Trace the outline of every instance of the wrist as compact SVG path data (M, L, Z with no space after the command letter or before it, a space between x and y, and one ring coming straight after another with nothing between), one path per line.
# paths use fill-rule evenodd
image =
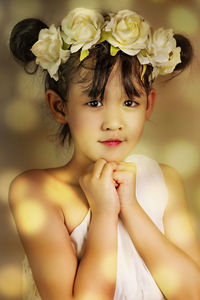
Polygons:
M119 212L118 210L114 211L116 210L95 210L93 211L92 212L92 216L94 216L96 218L100 218L100 217L104 218L115 219L117 218L118 219Z
M118 220L118 213L113 213L99 212L96 212L92 213L92 218L91 222L94 226L95 223L97 225L98 223L101 227L101 230L105 230L107 232L112 228L117 228Z
M125 217L130 215L133 216L137 211L137 210L140 206L138 202L136 201L138 200L135 201L131 203L127 203L120 206L120 217Z

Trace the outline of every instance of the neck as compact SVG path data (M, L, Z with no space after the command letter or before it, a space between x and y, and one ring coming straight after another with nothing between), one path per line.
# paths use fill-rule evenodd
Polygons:
M79 186L79 178L84 174L85 174L88 168L93 162L89 159L81 158L73 154L72 158L71 159L63 168L64 171L66 175L66 179L69 184Z

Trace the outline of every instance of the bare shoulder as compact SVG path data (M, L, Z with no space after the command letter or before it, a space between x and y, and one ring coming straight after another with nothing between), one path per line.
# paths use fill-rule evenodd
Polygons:
M48 193L48 188L50 189L49 181L49 177L45 170L41 169L30 169L32 170L27 170L17 175L12 181L9 188L9 192L8 199L11 210L17 205L23 202L33 201L42 205L51 206L62 220L65 221L61 210L57 204L53 201L53 197L50 197L51 193Z
M166 219L169 216L176 214L180 214L181 212L188 215L189 213L186 196L186 192L184 182L181 176L178 171L174 168L168 165L164 164L160 164L161 169L163 173L165 182L168 190L168 202L165 211L165 215Z
M46 174L45 170L39 169L32 169L24 171L19 174L12 180L11 184L12 185L10 186L19 184L23 182L27 184L34 180L39 180L43 178L44 178L45 174Z
M40 190L42 179L44 179L45 173L43 170L35 169L30 169L32 170L27 170L17 175L12 181L9 188L9 202L15 201L14 199L19 198L16 196L21 196L28 192L32 191L36 191L35 192ZM39 184L40 182L40 186Z
M170 166L166 164L159 164L162 171L164 175L165 179L169 184L171 180L173 183L175 179L176 182L180 182L178 183L183 184L183 182L182 178L177 170L171 166Z
M163 173L166 185L168 189L169 197L169 201L175 202L174 204L178 202L179 202L180 205L180 201L182 204L185 203L186 196L185 191L184 183L182 178L178 171L174 168L168 165L164 164L160 164L160 167Z

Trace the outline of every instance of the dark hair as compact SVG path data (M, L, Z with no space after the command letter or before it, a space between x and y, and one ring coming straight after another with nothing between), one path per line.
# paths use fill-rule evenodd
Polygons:
M119 59L123 85L128 97L139 96L140 92L135 86L133 82L133 72L134 74L134 78L146 93L148 95L151 89L153 81L151 78L152 70L153 70L152 66L148 65L142 81L141 78L142 68L136 56L130 56L120 51L119 51L116 56L110 56L110 46L105 40L105 42L98 44L90 50L90 55L81 62L80 61L80 51L71 54L70 57L66 63L60 65L58 72L59 74L59 80L55 81L46 71L45 90L51 89L58 93L64 102L66 102L70 83L74 80L75 75L79 74L79 79L75 82L86 84L86 91L89 97L93 98L93 99L99 96L103 99L105 88L110 74L117 60ZM49 26L37 19L25 19L15 25L12 31L10 39L10 49L15 59L24 66L25 71L29 73L27 69L28 64L36 59L31 50L33 44L37 41L40 30ZM190 41L185 37L175 33L174 38L176 39L177 45L181 47L181 63L178 64L172 74L172 77L180 73L189 65L192 60L193 54L193 50ZM64 124L59 126L59 132L58 136L60 140L60 144L64 145L66 139L70 145L71 139L71 134L68 124ZM82 69L90 71L88 72L80 73ZM35 73L37 70L37 64L35 69L31 74Z

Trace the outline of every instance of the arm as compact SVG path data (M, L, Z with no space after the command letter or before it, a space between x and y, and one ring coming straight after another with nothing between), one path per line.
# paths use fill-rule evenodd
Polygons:
M117 228L118 216L114 217L111 215L102 215L98 214L92 216L91 224L89 230L87 243L86 247L85 252L79 266L75 282L75 286L74 291L75 299L86 300L113 300L115 290L117 258Z
M166 183L168 187L169 198L167 207L165 211L164 217L164 221L165 235L171 242L175 244L181 249L200 267L200 244L194 231L191 220L188 210L187 206L185 190L183 182L176 170L166 165L161 165L162 170L165 178Z
M34 184L33 180L27 175L20 175L11 183L9 194L9 204L15 220L18 231L32 270L33 276L41 296L42 300L70 300L97 299L101 295L100 299L104 300L109 300L113 299L116 277L116 268L117 226L118 214L110 214L97 213L93 215L88 234L87 244L84 255L79 266L71 242L68 232L60 215L57 208L49 201L43 197L41 191L38 195L38 189ZM36 215L44 216L44 222L40 221L42 227L38 228L38 220L34 214L34 208L37 209ZM105 268L101 268L109 261L111 270L110 276L105 276Z
M36 192L37 188L33 189L35 183L27 174L22 174L15 179L10 186L9 195L9 205L14 218L19 235L30 265L33 275L33 277L42 300L68 300L72 299L73 287L73 282L75 277L77 266L77 260L71 244L69 235L57 209L37 193ZM38 228L38 222L40 225Z
M169 199L164 218L164 224L166 236L161 233L138 203L135 195L133 191L129 193L131 198L122 200L123 194L121 193L120 203L123 204L120 212L120 216L136 248L143 259L159 287L168 300L188 300L186 299L196 300L200 300L200 284L199 249L198 243L190 225L188 214L186 209L182 183L173 169L169 167L162 167L165 176L166 182L169 192ZM184 225L179 223L179 213L184 213L189 230L187 231L190 238L186 240L184 237ZM120 184L125 187L130 169L129 167L123 175L123 171L116 175L116 179L118 177ZM172 220L176 226L172 232L171 228ZM132 177L128 177L132 180L132 186L136 185ZM178 235L182 231L181 237ZM129 187L131 181L129 179ZM122 165L121 169L125 168ZM128 198L128 191L126 195ZM176 234L173 233L177 230Z

